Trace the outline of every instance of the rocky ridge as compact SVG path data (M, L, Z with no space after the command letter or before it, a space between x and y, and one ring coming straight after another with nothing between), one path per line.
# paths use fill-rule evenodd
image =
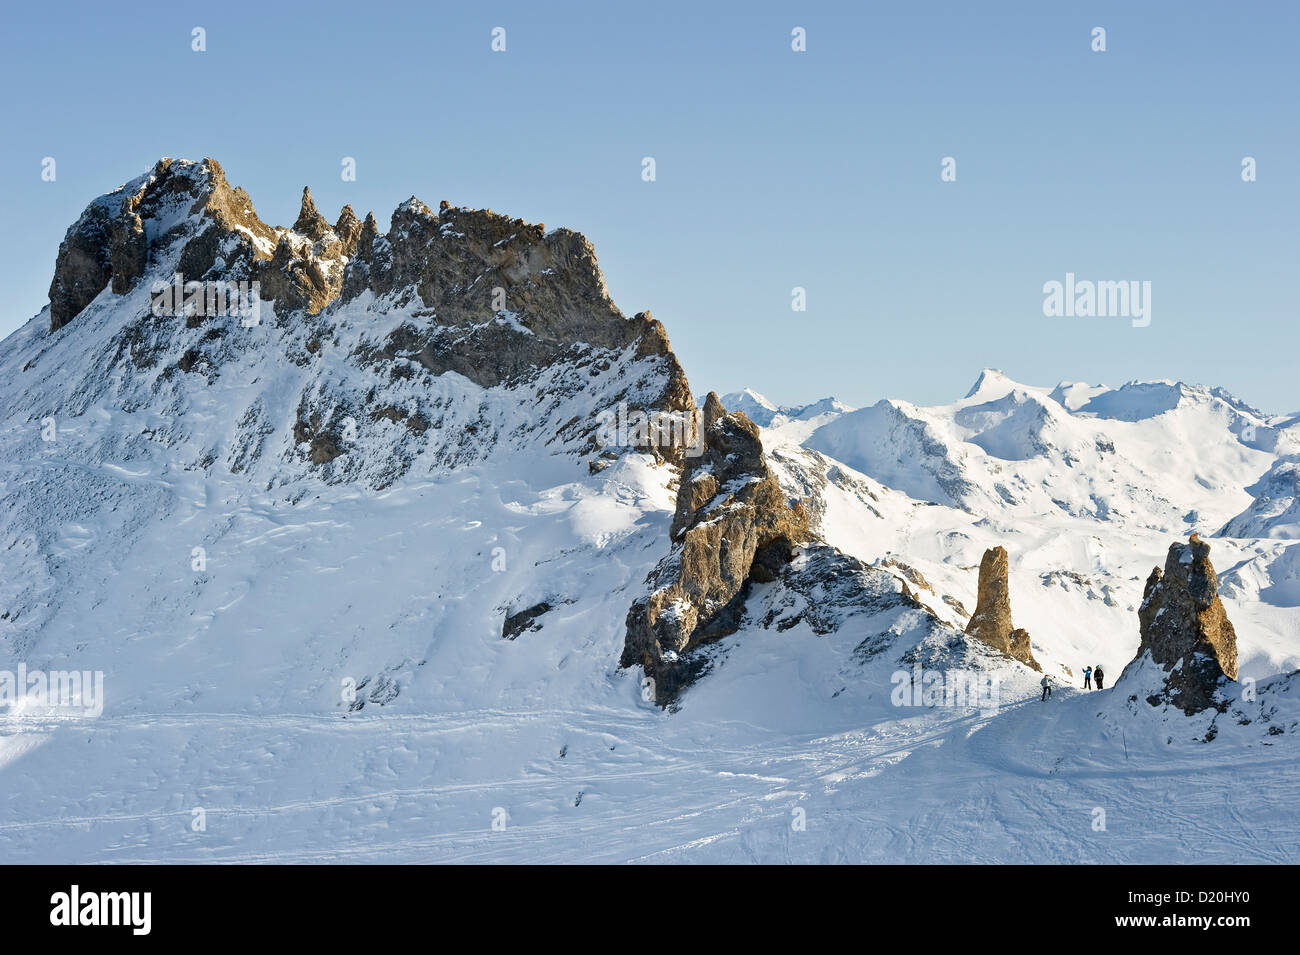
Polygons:
M329 484L355 480L382 488L423 461L433 468L454 466L524 441L580 455L611 451L597 438L603 415L621 404L646 412L691 416L696 406L662 325L646 311L628 319L612 304L590 243L581 234L443 202L438 213L413 197L400 205L384 233L371 212L362 222L347 205L331 226L305 188L297 221L288 229L261 222L246 191L231 187L219 162L162 159L146 174L92 202L68 231L58 253L50 293L49 324L55 340L86 338L102 327L112 336L104 351L111 373L67 384L60 412L76 414L110 389L122 407L169 405L177 413L196 402L195 386L216 387L269 360L306 371L289 421L266 394L231 409L237 434L197 453L203 468L221 459L234 470L249 472L268 457L278 462L268 480L277 484L309 473ZM261 320L248 329L222 316L156 314L149 297L178 276L186 283L258 283ZM626 446L677 461L681 448L632 434ZM510 401L472 400L452 380L515 396ZM179 415L159 438L174 443L199 438ZM42 344L23 366L31 372L56 353Z
M654 685L656 702L665 703L673 699L692 673L689 666L681 665L683 655L704 641L727 635L737 630L750 582L772 582L809 535L808 519L799 503L789 501L765 461L758 427L741 412L727 413L715 393L709 393L702 413L702 453L685 459L670 534L672 549L647 580L651 593L635 602L627 614L627 631L621 666L641 665Z

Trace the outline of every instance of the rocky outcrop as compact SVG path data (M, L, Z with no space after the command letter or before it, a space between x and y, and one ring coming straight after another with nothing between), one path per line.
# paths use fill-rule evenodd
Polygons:
M335 298L341 290L345 245L316 209L308 189L304 191L301 213L293 229L273 228L259 219L245 190L231 187L219 162L209 159L198 162L163 158L150 172L92 202L67 232L59 250L49 294L52 331L65 326L108 286L119 296L134 288L148 266L163 256L175 256L175 268L185 282L219 279L226 281L259 280L262 284L261 298L281 301L287 310L302 308L315 313Z
M138 215L110 202L97 202L87 208L66 234L61 246L49 292L51 304L51 329L56 330L67 323L112 282L116 291L131 287L142 271L147 253L143 227Z
M900 648L896 636L910 630L927 636L944 632L945 638L960 637L917 598L898 576L848 555L827 544L816 540L800 547L794 559L779 570L778 587L764 590L749 608L746 625L781 632L803 625L819 637L842 631L861 635L861 640L854 648L853 656L861 662ZM850 622L856 616L862 624L855 629ZM897 615L908 614L906 621Z
M368 292L380 298L412 294L437 318L436 323L406 324L393 331L373 355L378 359L405 359L438 375L452 370L485 387L517 381L572 355L576 343L600 350L631 350L633 358L672 357L665 329L646 311L626 319L611 302L591 244L582 235L563 228L545 232L542 227L491 212L449 206L436 213L413 196L394 211L390 232L381 236L367 223L359 236L355 260L350 261L342 292L344 303ZM665 362L666 389L650 403L657 408L688 413L696 408L684 375L674 360Z
M299 215L291 230L314 241L318 241L326 237L332 230L327 220L318 211L309 187L304 187L301 202Z
M696 406L663 326L646 311L627 318L611 301L590 242L575 232L445 203L438 214L413 196L396 209L386 234L371 212L362 221L346 206L331 227L305 187L298 216L291 228L268 226L259 219L245 191L230 187L218 162L162 159L148 173L92 203L64 237L51 286L51 330L64 328L107 288L122 296L139 289L143 279L258 283L260 323L273 327L294 365L310 366L329 350L336 352L302 395L293 427L294 458L308 462L329 482L353 480L370 471L376 486L385 486L425 451L433 464L449 466L485 455L500 442L523 439L545 426L544 444L608 458L631 448L651 451L662 460L680 462L682 444L632 435L615 449L599 437L602 423L614 410L692 418ZM114 360L129 361L133 371L151 367L188 372L189 388L212 380L249 353L241 336L199 314L177 323L170 312L147 314L138 295L115 319ZM447 398L430 399L432 380L452 371L483 388L530 389L517 402L531 420L504 433L468 416L466 431L448 429ZM348 423L385 420L384 408L406 408L407 436L381 462L359 460ZM263 413L249 409L250 440L267 448ZM362 396L351 393L353 379L366 378ZM374 316L395 314L399 321L374 322ZM376 332L355 334L355 328L374 325ZM353 334L338 334L351 321Z
M932 586L920 570L898 559L892 555L887 555L883 558L880 558L873 562L873 566L895 570L907 582L919 590L934 594L935 592Z
M703 450L698 456L685 458L670 535L672 551L650 575L651 594L635 602L628 612L621 666L641 665L652 684L656 701L665 706L697 672L684 655L703 642L736 632L750 582L772 582L809 534L807 517L800 506L789 501L765 462L758 427L742 413L726 413L715 393L709 394L703 410Z
M60 247L49 292L51 330L65 326L111 283L113 293L123 294L135 286L150 261L151 244L167 246L181 234L186 217L201 216L208 227L200 233L189 235L181 260L197 279L212 265L216 255L217 237L243 226L255 239L270 240L273 233L257 220L242 190L230 190L220 165L210 160L203 164L177 163L164 158L148 173L93 201L66 233Z
M968 634L1038 671L1042 669L1031 653L1029 632L1013 626L1009 592L1009 560L1005 547L997 546L984 552L979 570L977 605L964 631Z
M543 601L515 613L507 615L503 623L502 635L504 639L513 640L526 631L540 630L542 625L536 620L553 609L551 603Z
M354 256L363 230L363 224L356 216L350 204L346 204L343 208L333 229L342 244L342 252L350 258ZM368 220L373 224L373 213L368 214Z
M1218 594L1218 579L1209 557L1210 545L1195 535L1186 543L1177 542L1170 546L1163 571L1156 566L1146 582L1143 601L1138 611L1142 640L1133 667L1147 657L1166 672L1163 689L1146 697L1151 705L1170 704L1191 715L1211 707L1221 710L1226 705L1219 691L1225 681L1237 679L1236 634Z

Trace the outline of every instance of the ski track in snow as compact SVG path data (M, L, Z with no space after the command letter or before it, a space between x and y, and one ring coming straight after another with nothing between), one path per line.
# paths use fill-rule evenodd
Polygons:
M1032 697L991 719L972 715L932 718L930 730L905 736L847 727L830 737L780 738L741 721L697 726L683 713L668 716L598 707L575 711L490 709L458 714L352 717L223 713L130 715L74 725L25 724L0 745L39 736L43 788L56 793L80 771L73 754L85 745L101 751L97 791L59 811L13 822L13 791L0 818L0 840L9 861L202 862L558 862L971 862L975 861L1132 862L1158 857L1178 861L1286 862L1297 858L1300 836L1274 800L1279 790L1295 791L1300 771L1287 759L1220 761L1218 753L1162 764L1097 767L1072 762L1068 749L1052 770L1017 763L1014 754L1048 736L1078 708L1096 704L1078 694L1045 704ZM149 762L181 740L190 741L201 764L182 774L204 781L183 795L131 786L133 772L166 772ZM567 756L540 750L524 765L472 767L498 738L568 738ZM450 765L445 782L439 763L385 767L382 755L446 751ZM192 802L206 811L206 832L190 831ZM1091 810L1106 808L1108 831L1090 831ZM504 831L492 831L492 811L500 805L509 813ZM795 807L806 810L807 830L790 827ZM318 768L303 779L302 763Z

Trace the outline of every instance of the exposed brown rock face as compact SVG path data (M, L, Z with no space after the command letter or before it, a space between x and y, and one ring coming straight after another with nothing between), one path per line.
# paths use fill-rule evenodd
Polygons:
M341 241L344 254L350 257L354 255L362 232L362 223L357 218L350 204L346 204L343 208L333 229Z
M660 394L639 394L638 408L691 414L696 405L661 324L646 311L627 319L610 299L591 244L582 235L496 214L442 204L440 215L412 196L394 212L390 232L382 234L372 213L363 222L346 206L333 227L319 212L309 189L303 191L300 213L290 230L261 223L243 189L230 189L219 163L163 160L149 174L92 203L67 233L58 258L50 293L52 329L66 325L111 282L118 295L132 289L154 253L182 244L178 267L186 282L212 278L259 281L261 299L274 302L281 318L298 311L314 316L336 302L346 304L366 292L404 308L417 297L427 319L404 324L358 359L367 364L412 362L437 376L451 370L484 387L517 383L558 362L575 360L585 350L598 367L597 352L632 352L627 358L659 358L665 382ZM143 221L164 219L175 224L149 247ZM675 450L662 456L676 460Z
M368 291L378 297L397 295L410 288L437 318L436 324L404 325L393 332L375 356L407 359L438 375L453 370L486 387L515 381L571 355L576 342L600 349L633 349L632 358L658 357L669 359L667 388L652 407L693 413L695 405L685 378L672 355L664 327L646 311L627 320L611 301L589 240L565 228L544 233L540 227L488 211L449 207L436 214L413 196L394 212L390 232L382 236L363 225L354 260L349 263L341 298L346 302Z
M1167 701L1189 714L1213 707L1221 710L1225 704L1217 699L1216 689L1227 679L1237 679L1236 634L1219 597L1217 576L1209 558L1210 546L1195 535L1188 543L1175 542L1169 549L1164 569L1154 568L1147 581L1139 615L1141 637L1138 658L1146 653L1168 673L1164 692L1147 698L1153 706Z
M200 278L215 261L219 239L242 226L256 237L273 241L275 235L257 219L244 191L230 189L220 165L210 159L203 165L162 160L147 174L92 202L67 232L61 244L50 289L52 331L66 325L111 282L114 293L123 294L135 286L148 263L150 250L144 221L167 222L188 214L204 213L209 228L189 240L181 260L192 278ZM168 245L176 236L172 229L157 236L154 243Z
M146 175L90 204L64 237L50 290L52 330L67 324L111 282L118 295L132 289L155 252L183 241L179 268L186 282L210 278L259 280L262 300L274 301L281 316L297 309L313 316L338 299L347 302L368 291L379 297L415 293L437 322L405 326L394 332L377 357L411 359L436 374L453 370L486 387L519 379L570 354L576 344L605 349L635 348L634 357L665 357L669 381L663 400L646 405L685 412L694 411L694 401L669 346L665 330L647 311L625 319L610 299L590 242L566 228L552 231L486 210L470 210L443 204L441 216L413 197L395 210L390 231L382 235L372 212L361 223L348 205L332 227L318 211L308 187L304 189L300 212L292 229L266 226L257 216L246 192L231 188L219 163L163 159ZM144 221L165 219L174 225L149 246Z
M314 241L324 238L332 230L327 221L318 211L309 188L304 186L299 215L292 228L294 232L306 236Z
M765 462L758 427L742 413L727 414L715 394L709 394L703 411L704 451L699 456L685 459L671 531L672 551L649 576L652 593L633 604L627 616L622 666L641 665L653 681L656 701L666 705L693 675L692 667L680 657L704 641L735 632L750 581L772 581L809 535L807 517L797 504L792 506Z
M1004 547L999 546L986 551L981 561L979 572L977 604L964 632L1036 670L1042 670L1030 651L1029 632L1013 627L1009 591L1009 558Z
M344 373L314 375L300 399L294 424L295 454L331 484L365 475L379 487L399 476L421 454L441 467L471 460L547 429L545 445L614 460L620 454L600 439L602 420L615 409L690 418L696 405L663 326L646 311L627 318L610 299L591 244L579 233L445 204L440 216L414 197L397 208L385 234L372 212L362 221L346 206L331 227L306 188L293 228L268 226L259 219L246 192L230 186L218 162L162 159L146 174L91 203L64 237L50 290L52 331L66 327L110 286L115 294L138 293L119 316L112 360L130 361L132 368L163 367L195 372L183 386L214 381L228 364L243 360L242 335L196 311L177 324L174 314L141 308L141 280L199 282L258 282L261 322L273 324L290 360L302 368L342 346ZM532 388L519 402L535 402L536 430L516 426L507 432L471 419L462 432L445 428L453 399L411 391L403 382L428 381L453 370L483 388ZM386 421L383 409L399 406L407 412L398 448L381 463L361 459L344 430L346 422ZM243 416L249 430L231 464L247 468L249 447L263 448L276 427L255 407ZM380 333L346 340L332 334L334 319L355 329L371 316L395 312L406 316ZM632 440L623 446L652 451L665 461L680 462L682 447ZM369 379L358 393L351 379ZM558 423L547 418L569 408Z
M124 294L134 287L155 255L182 243L177 268L185 281L258 279L263 285L261 298L282 301L287 309L302 308L313 314L338 295L342 285L345 244L317 211L309 191L304 189L302 210L293 230L273 228L260 221L245 190L229 186L221 165L213 159L196 162L164 158L147 174L92 202L67 232L60 248L50 289L52 331L65 326L111 282L113 293ZM156 227L151 241L145 221Z
M1030 636L1027 630L1020 628L1012 630L1009 636L1010 647L1008 654L1014 658L1024 662L1036 670L1042 670L1033 657L1030 647Z
M899 560L891 554L877 561L872 565L896 570L903 579L920 590L935 594L934 589L920 570Z
M118 225L102 206L89 207L68 231L60 247L55 273L49 291L51 303L51 330L56 330L68 322L108 285L113 273L110 255Z

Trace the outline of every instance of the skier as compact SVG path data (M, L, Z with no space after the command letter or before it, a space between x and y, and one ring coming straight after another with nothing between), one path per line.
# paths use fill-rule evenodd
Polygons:
M1083 670L1084 680L1084 689L1091 689L1091 679L1093 671L1092 667L1088 666Z
M1052 694L1052 681L1050 676L1045 673L1040 683L1043 689L1042 695L1040 702L1045 700Z
M1099 664L1094 670L1093 675L1096 682L1096 689L1103 689L1104 672Z

